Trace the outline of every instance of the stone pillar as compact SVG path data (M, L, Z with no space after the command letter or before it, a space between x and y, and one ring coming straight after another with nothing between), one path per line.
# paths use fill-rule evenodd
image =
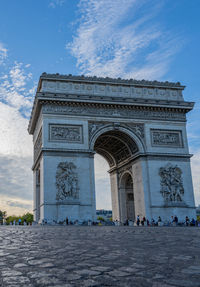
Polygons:
M36 171L36 221L38 222L40 219L40 171L39 167Z
M156 221L160 215L163 221L171 221L171 216L177 216L180 221L184 222L187 215L190 219L196 216L196 212L195 208L193 191L192 184L192 178L191 173L190 162L189 158L179 157L174 156L169 157L163 156L152 156L147 159L146 166L146 172L149 176L148 175L149 194L151 195L145 194L145 204L147 205L147 201L150 196L149 205L152 216ZM168 190L168 193L164 192Z
M34 221L37 221L37 213L36 215L37 211L37 207L36 205L37 197L37 193L36 188L37 190L36 185L36 170L34 170L33 173L33 209Z
M145 180L146 180L144 172L144 165L141 159L138 159L134 162L133 163L132 168L133 184L134 199L135 207L135 211L136 217L138 214L141 218L144 216L148 217L147 216L146 208L145 203L145 198L147 191L144 184Z
M120 220L120 215L119 202L119 198L118 181L118 176L117 171L115 171L111 173L110 174L111 191L112 209L112 215L113 221L116 220Z
M120 220L123 224L126 221L127 217L126 201L126 189L122 187L120 187L119 190L119 206L120 216Z
M89 158L89 166L90 182L90 190L91 196L92 212L92 220L95 221L96 221L97 217L96 216L96 204L95 187L95 181L94 164L94 154L91 154Z

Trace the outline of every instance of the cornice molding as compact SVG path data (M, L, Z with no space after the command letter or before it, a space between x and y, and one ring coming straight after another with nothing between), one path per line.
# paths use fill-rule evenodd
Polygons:
M65 80L79 82L97 83L120 84L139 86L152 87L165 87L171 88L182 89L182 90L186 87L182 85L181 86L180 82L172 82L164 81L166 82L156 81L150 81L142 79L143 80L127 79L116 78L104 77L89 76L79 75L74 75L70 74L66 75L62 75L58 73L54 74L48 74L44 72L41 76L40 80L44 79L47 80Z
M131 110L139 111L137 110L152 111L152 112L156 111L158 112L167 111L171 113L180 113L185 114L193 108L194 103L190 103L184 102L180 105L176 103L171 104L167 103L164 104L165 101L161 104L156 103L149 100L146 102L141 103L136 101L135 103L126 103L117 102L113 101L113 103L109 102L98 102L90 101L92 102L82 101L77 101L73 99L65 99L67 100L51 98L36 97L29 124L28 130L31 135L34 131L35 125L40 112L42 106L45 105L57 106L61 107L61 106L69 108L71 107L75 108L82 107L94 109L94 108L105 109L117 109L130 111ZM186 120L182 118L181 120ZM120 117L123 118L123 115ZM176 118L173 119L176 120Z

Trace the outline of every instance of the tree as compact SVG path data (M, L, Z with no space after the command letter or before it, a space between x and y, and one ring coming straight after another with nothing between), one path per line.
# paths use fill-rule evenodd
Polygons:
M6 216L6 211L1 211L0 209L0 224L3 224L3 220Z
M26 213L21 217L22 221L22 222L26 221L26 223L32 223L33 221L33 214L32 214L28 212Z
M98 215L97 220L104 222L105 220L103 217L99 216Z
M4 219L6 216L7 212L5 211L1 211L0 209L0 218Z
M21 224L24 224L24 220L27 224L31 224L33 221L33 214L32 214L28 212L26 213L25 214L21 216L17 216L13 215L14 216L8 216L6 219L6 224L8 224L8 225L12 222L13 224L14 220L16 222L20 221L18 220L21 219Z

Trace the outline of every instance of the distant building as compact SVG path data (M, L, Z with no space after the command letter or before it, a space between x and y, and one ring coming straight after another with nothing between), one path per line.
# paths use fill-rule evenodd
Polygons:
M101 210L96 210L97 219L99 217L103 217L105 221L106 220L110 220L112 217L112 210L108 210L100 209Z

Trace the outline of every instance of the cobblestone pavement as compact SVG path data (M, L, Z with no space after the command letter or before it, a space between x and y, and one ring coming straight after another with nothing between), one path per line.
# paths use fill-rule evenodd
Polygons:
M80 226L37 226L33 227L17 226L0 226L0 286L10 286L15 287L22 286L26 287L33 286L55 286L59 287L82 286L128 286L167 287L178 286L193 287L200 286L200 228L190 227L122 227L104 226L98 227L93 226L89 227Z

